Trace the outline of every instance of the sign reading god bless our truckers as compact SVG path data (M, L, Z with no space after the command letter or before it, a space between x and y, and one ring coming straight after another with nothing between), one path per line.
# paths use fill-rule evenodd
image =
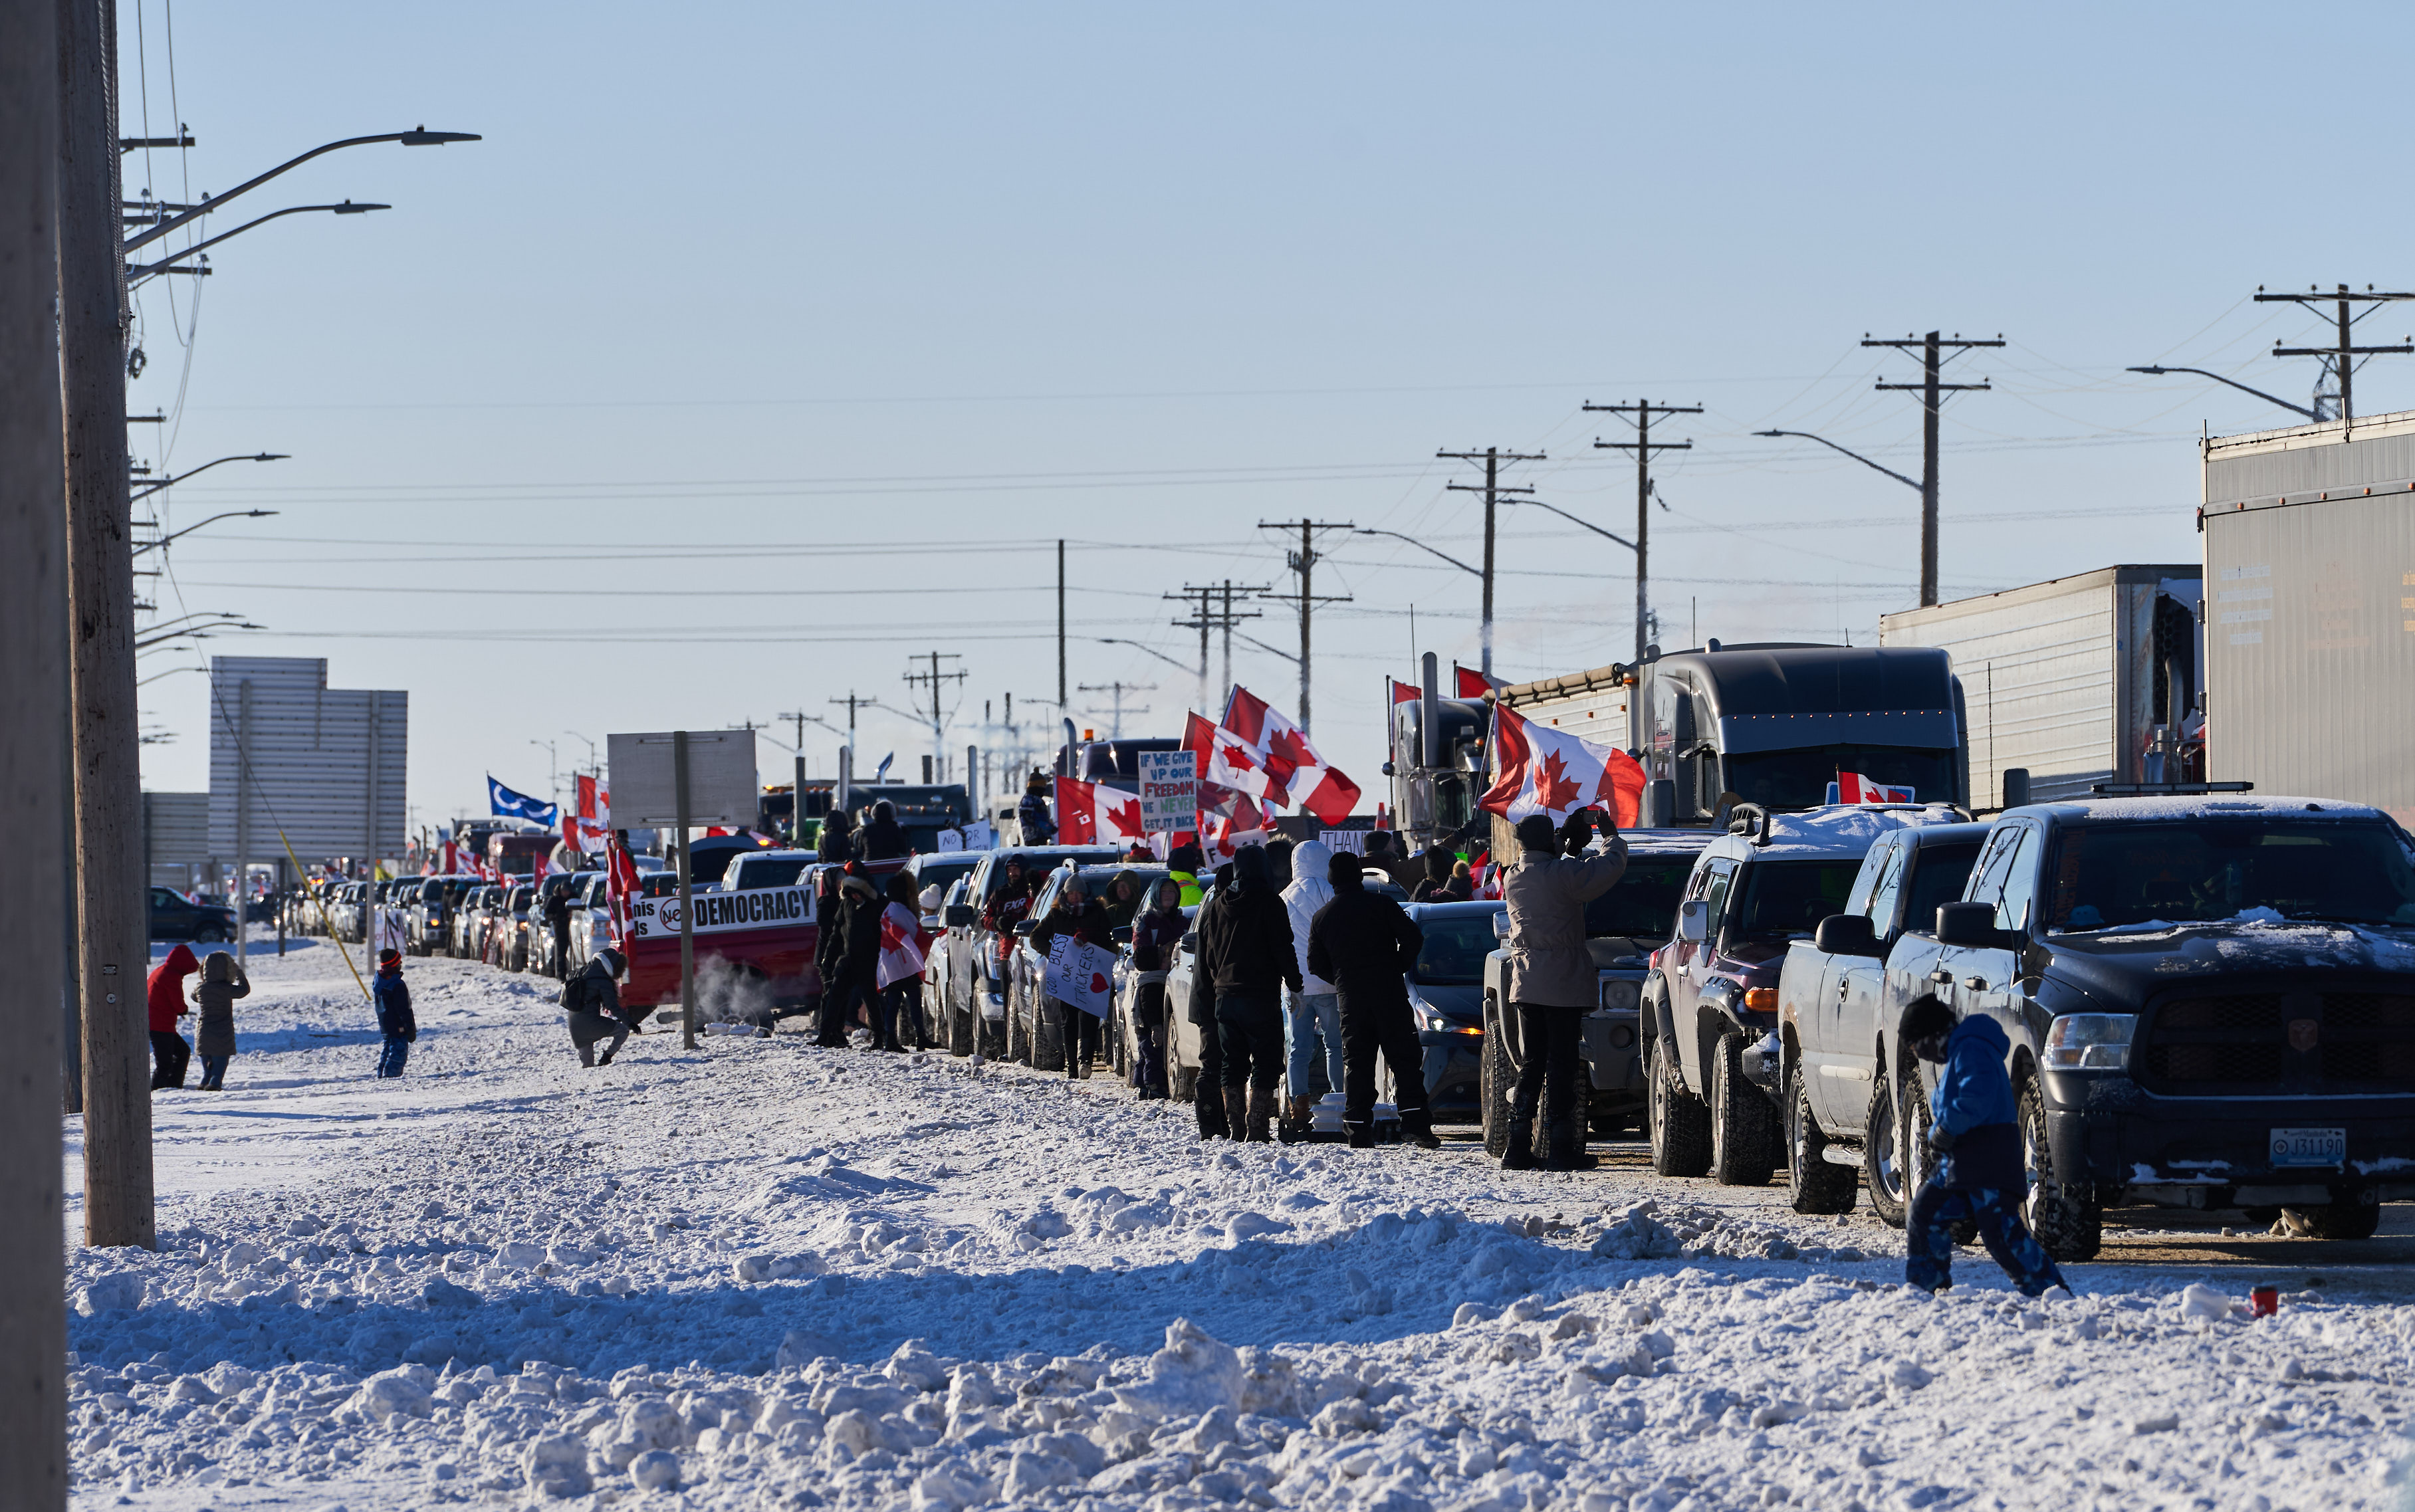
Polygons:
M1190 751L1139 753L1137 759L1141 827L1144 832L1154 833L1192 830L1197 823L1197 756Z
M699 935L781 926L802 926L815 922L815 901L810 888L753 889L731 892L698 889L691 891L694 912L693 934ZM632 907L632 938L677 937L681 922L679 898L672 896L638 899Z

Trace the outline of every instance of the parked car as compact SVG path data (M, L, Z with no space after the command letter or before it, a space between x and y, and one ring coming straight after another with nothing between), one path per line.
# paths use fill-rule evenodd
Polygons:
M232 908L221 906L194 904L167 887L149 888L148 917L148 938L155 940L186 941L196 943L229 943L234 938L235 918Z
M952 940L950 951L951 984L941 1014L942 1038L952 1055L969 1055L977 1048L994 1059L1004 1055L1008 981L1006 974L1012 939L982 922L989 905L1004 887L1008 858L1020 857L1028 873L1043 876L1063 861L1073 860L1095 863L1117 860L1121 853L1113 846L1031 846L996 849L979 854L965 900L943 917Z
M2030 1182L2026 1218L2041 1241L2058 1259L2087 1259L2100 1248L2103 1208L2116 1205L2242 1211L2305 1236L2354 1240L2375 1233L2380 1202L2415 1199L2407 1153L2415 1137L2415 840L2378 809L2330 800L2205 794L2048 803L2009 810L1995 820L1960 901L1937 910L1936 994L1961 1016L1985 1012L2004 1027ZM1904 1077L1906 1105L1919 1101L1918 1081Z
M1765 1185L1782 1152L1775 1095L1782 1048L1778 1033L1778 983L1791 940L1810 938L1822 920L1843 911L1868 848L1881 832L1909 825L1962 823L1969 816L1950 805L1842 805L1781 814L1742 803L1732 811L1730 832L1710 839L1692 867L1672 937L1653 952L1643 988L1644 1088L1655 1170L1666 1175L1699 1175L1707 1169L1722 1185Z
M1598 1005L1582 1019L1581 1051L1587 1125L1592 1133L1612 1136L1642 1118L1645 1091L1641 1052L1640 1002L1652 948L1671 936L1688 876L1709 837L1702 831L1657 830L1628 831L1628 865L1619 883L1586 906L1583 929L1598 972ZM1511 1093L1526 1055L1519 1019L1503 1000L1508 961L1506 947L1487 954L1484 966L1477 1100L1488 1151L1497 1156L1506 1149ZM1505 904L1494 916L1494 927L1506 935L1508 917Z
M1412 1013L1419 1038L1430 1116L1438 1121L1482 1123L1482 1055L1485 1040L1487 960L1498 943L1495 921L1506 917L1506 904L1496 900L1409 904L1405 909L1424 939L1413 970L1406 977Z
M452 952L451 946L458 914L471 891L484 884L476 876L464 875L418 878L414 889L398 891L400 896L386 905L402 909L407 952L424 956Z
M589 883L598 873L557 873L547 876L539 884L529 913L529 970L561 979L566 976L566 963L556 948L552 930L545 909L555 897L566 894L581 899Z
M578 971L609 938L611 926L608 874L600 872L578 874L588 878L583 889L574 891L574 904L570 912L569 926L571 954L569 971Z
M528 970L529 912L535 891L534 885L525 882L514 882L505 886L503 899L498 909L491 930L495 936L492 960L499 968L516 972Z
M736 891L803 885L811 869L819 863L816 855L811 851L780 849L741 853L733 858L715 885L721 891Z
M1912 1001L1930 992L1938 948L1933 932L1937 907L1960 899L1988 827L1977 823L1926 825L1882 833L1868 850L1839 915L1819 923L1812 939L1791 941L1778 983L1781 1067L1777 1095L1784 1160L1792 1205L1802 1213L1851 1212L1866 1175L1873 1208L1883 1221L1901 1228L1928 1159L1925 1145L1906 1149L1897 1124L1903 1104L1898 1025Z

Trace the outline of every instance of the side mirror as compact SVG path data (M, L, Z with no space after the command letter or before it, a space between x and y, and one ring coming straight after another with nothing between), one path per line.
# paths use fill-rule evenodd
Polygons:
M1508 913L1505 909L1492 915L1492 927L1496 939L1506 943L1509 939L1511 931Z
M1701 943L1707 938L1709 920L1707 901L1697 899L1681 903L1677 922L1678 939L1688 943Z
M974 924L978 916L977 911L972 906L964 904L949 905L944 910L945 922L950 927L966 927Z
M1964 947L1991 948L2002 944L2004 933L1994 927L1995 908L1991 904L1976 902L1958 902L1941 905L1936 911L1937 936L1942 945Z
M1819 922L1814 934L1814 947L1821 952L1837 955L1878 957L1882 952L1871 921L1866 915L1850 913L1832 916Z
M1180 949L1190 951L1196 951L1198 945L1198 934L1193 930L1185 933L1181 937L1179 943Z
M1119 944L1129 944L1132 937L1133 931L1131 925L1114 926L1111 931L1111 937Z

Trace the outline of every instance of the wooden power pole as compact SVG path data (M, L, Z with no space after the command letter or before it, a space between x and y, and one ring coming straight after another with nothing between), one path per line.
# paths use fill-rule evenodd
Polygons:
M63 1196L60 1104L68 901L52 880L62 876L71 787L62 730L68 720L65 485L56 296L60 108L56 0L0 0L0 526L9 546L0 562L0 831L10 835L15 875L27 880L0 912L0 951L12 965L0 996L0 1029L13 1048L0 1070L0 1122L12 1155L0 1173L0 1273L12 1278L10 1305L0 1309L0 1481L12 1505L54 1512L67 1505L65 1274L61 1240Z
M1514 454L1489 447L1483 452L1437 452L1436 458L1484 461L1486 481L1481 485L1447 484L1448 490L1479 492L1484 495L1481 611L1480 616L1480 668L1489 681L1492 672L1494 643L1494 598L1497 502L1502 495L1530 495L1532 487L1502 486L1499 481L1499 469L1502 463L1546 459L1545 454Z
M1939 604L1939 480L1940 420L1943 397L1950 392L1988 390L1989 383L1945 383L1940 379L1948 348L1957 355L1968 349L2003 347L2003 339L1945 339L1934 329L1924 336L1891 340L1864 337L1861 346L1915 350L1922 353L1924 377L1914 383L1878 382L1877 390L1912 392L1922 396L1923 418L1922 528L1921 531L1920 602L1924 607Z
M1299 616L1300 651L1298 655L1299 685L1298 726L1304 731L1311 730L1311 665L1312 611L1315 604L1351 602L1351 595L1315 596L1312 591L1312 572L1322 556L1312 546L1316 531L1357 529L1354 522L1319 522L1304 517L1297 521L1260 522L1259 528L1287 531L1297 526L1300 533L1300 548L1286 553L1287 566L1298 576L1299 586L1297 595L1268 593L1268 599L1296 602Z
M57 19L61 118L58 194L59 334L66 454L66 528L76 895L83 1048L86 1244L97 1247L156 1245L145 984L148 956L142 840L126 387L127 292L121 247L114 6L102 0L62 0Z
M1648 572L1648 507L1652 490L1650 462L1654 451L1690 449L1692 442L1654 442L1649 436L1654 416L1702 412L1702 406L1656 405L1646 399L1631 405L1582 405L1583 411L1618 413L1636 427L1637 438L1634 442L1595 442L1596 448L1633 450L1637 457L1638 530L1632 546L1636 559L1636 591L1634 655L1637 664L1643 662L1650 635Z

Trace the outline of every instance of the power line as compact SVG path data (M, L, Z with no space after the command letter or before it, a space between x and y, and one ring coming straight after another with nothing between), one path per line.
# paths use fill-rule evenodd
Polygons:
M1191 619L1170 621L1176 628L1197 629L1200 635L1199 679L1199 707L1204 713L1218 706L1210 704L1208 675L1209 661L1209 633L1215 629L1223 632L1223 680L1228 695L1231 684L1231 650L1234 628L1240 620L1262 618L1262 610L1235 608L1234 594L1269 594L1272 585L1237 585L1229 578L1220 584L1186 585L1179 593L1163 593L1164 598L1188 603L1192 594L1198 597L1198 606Z
M2260 287L2254 298L2258 303L2292 302L2315 313L2316 301L2335 305L2336 345L2327 348L2273 346L2273 357L2314 355L2322 359L2326 369L2337 380L2340 418L2345 424L2353 422L2352 380L2359 356L2415 353L2415 341L2395 346L2355 346L2349 330L2384 303L2415 299L2415 292L2377 292L2369 283L2364 292L2354 292L2343 282L2332 293L2311 292L2306 295L2268 293ZM2317 422L2324 420L2319 377L2313 407ZM2351 317L2351 304L2367 303L2374 307Z
M1126 712L1146 713L1150 711L1148 706L1141 706L1127 711L1122 697L1126 692L1155 691L1157 684L1132 684L1118 680L1105 684L1082 684L1075 690L1088 693L1110 692L1112 696L1110 739L1120 739L1120 721Z

